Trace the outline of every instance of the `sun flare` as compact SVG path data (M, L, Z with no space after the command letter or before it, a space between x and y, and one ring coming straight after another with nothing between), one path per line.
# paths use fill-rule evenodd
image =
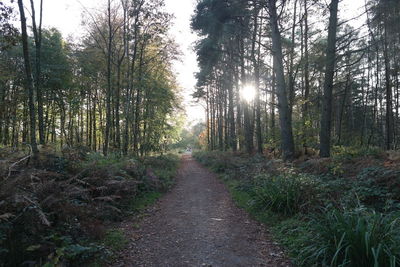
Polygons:
M246 102L250 102L253 101L256 95L256 91L253 85L247 85L243 87L242 88L240 91L241 98L245 100Z

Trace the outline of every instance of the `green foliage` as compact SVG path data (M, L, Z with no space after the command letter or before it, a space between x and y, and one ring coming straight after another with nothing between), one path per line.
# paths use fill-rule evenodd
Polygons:
M277 222L272 226L271 230L273 234L277 241L286 248L290 256L294 261L297 265L301 266L302 255L304 247L304 245L309 243L312 234L309 229L309 223L299 217L294 216L294 217L284 219ZM309 266L313 266L312 264Z
M332 157L336 160L347 160L355 158L364 157L377 157L382 156L383 150L377 147L367 147L347 146L333 146L332 151Z
M265 163L266 159L259 157L249 157L221 152L197 152L193 155L202 163L222 173L221 176L228 186L235 202L258 220L269 225L275 239L287 249L290 256L298 266L359 266L390 267L399 265L400 245L400 229L398 196L399 172L381 167L368 167L363 169L353 178L342 177L342 171L347 167L343 164L335 165L356 157L372 156L379 152L374 150L350 152L344 149L330 164L324 173L314 175L297 173L295 168L278 165L280 175L273 174L273 161ZM369 208L359 208L364 206Z
M110 248L111 250L116 251L122 250L126 245L127 245L128 241L125 236L124 232L121 230L108 230L103 241L104 245Z
M18 41L18 29L14 26L13 21L15 14L14 10L12 5L6 5L4 2L6 1L1 1L0 4L0 52L9 48L10 47L15 45Z
M238 169L242 167L246 162L240 157L236 157L232 154L227 152L215 151L208 151L210 152L202 151L196 151L193 155L199 162L209 167L214 171L218 173L222 173L226 171Z
M145 176L143 176L144 180L144 184L145 184L148 191L148 185L156 183L159 190L164 191L168 190L174 183L174 179L176 175L176 172L179 166L180 159L177 155L171 154L163 155L155 157L148 157L142 160L142 164L147 167L147 172Z
M254 177L254 185L252 190L254 194L254 200L255 204L262 208L268 209L274 212L281 213L285 215L292 215L302 211L307 211L316 204L318 193L318 182L309 175L287 175L271 176L264 173Z
M354 185L354 190L359 198L364 204L368 205L373 206L380 209L385 208L388 200L393 200L400 201L400 172L394 170L386 169L382 167L371 166L363 169L358 173L357 178Z
M130 209L136 212L138 212L142 211L149 206L153 204L160 198L161 194L160 192L146 192L148 193L143 193L142 195L137 197L137 198L132 200L130 207Z
M398 216L400 214L383 214L363 209L359 209L347 211L327 210L320 214L312 218L309 224L310 233L304 247L299 254L301 266L311 266L317 262L324 266L395 266L400 264L399 256L400 254L400 226Z
M204 130L205 132L205 124L203 123L198 123L194 125L189 129L182 129L181 133L180 134L179 141L171 146L172 149L179 149L183 152L185 149L189 147L193 149L200 149L201 145L199 141L199 137Z
M64 236L57 234L53 234L45 238L48 243L54 245L53 252L47 256L46 263L42 266L52 267L58 266L67 259L70 263L77 264L81 264L88 260L89 258L94 256L100 251L104 249L102 246L97 245L93 243L90 243L84 246L77 243L73 240L71 236ZM35 245L31 245L25 250L31 253L42 249L43 246L39 244Z

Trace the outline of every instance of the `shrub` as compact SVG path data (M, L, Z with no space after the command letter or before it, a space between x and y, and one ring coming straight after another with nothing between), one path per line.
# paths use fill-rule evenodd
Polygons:
M145 168L145 172L142 178L143 186L140 188L145 191L155 191L153 190L165 191L169 189L174 183L174 178L179 165L180 159L177 155L171 154L153 157L149 157L142 160L142 164Z
M382 149L375 147L366 147L344 146L334 146L332 150L332 154L334 158L334 159L341 160L348 160L353 158L362 157L379 157L383 155L383 153Z
M398 200L400 200L400 171L397 171L375 166L371 166L363 169L357 176L357 181L356 188L359 188L358 192L364 199L370 203L379 202L381 203L386 201L386 199L391 198Z
M178 156L164 156L140 159L129 159L113 153L106 157L98 153L76 152L72 149L66 152L70 158L58 156L51 151L47 152L42 151L40 160L42 164L35 166L19 165L8 179L4 179L0 191L1 204L0 209L0 265L15 266L25 261L37 263L47 261L56 264L60 262L64 262L72 264L100 252L98 248L92 244L84 245L91 241L103 239L105 230L105 222L119 220L133 211L128 207L150 192L157 192L161 189L148 184L146 188L141 187L146 179L147 169L153 169L154 176L162 182L163 188L167 188L172 183L179 161ZM18 158L6 161L6 171L9 164L18 160ZM119 237L114 234L108 234L110 239ZM45 236L55 237L49 239Z
M106 246L115 251L118 251L122 249L127 245L128 241L125 236L124 232L123 232L120 230L111 230L107 232L105 237L103 241Z
M240 154L235 154L231 152L213 151L198 151L193 153L193 157L202 164L210 168L217 173L223 173L229 171L237 171L237 170L241 171L245 169L249 170L251 165L255 163L259 163L259 158L255 157L249 158L244 155Z
M399 259L400 251L400 227L398 214L383 214L363 209L358 209L350 211L340 211L335 209L333 210L328 210L312 218L309 224L310 231L308 243L301 251L299 255L299 265L306 266L312 266L318 263L318 266L360 266L367 267L372 266L376 267L383 266L395 266L400 263Z
M271 176L264 174L260 174L254 178L254 186L253 190L255 197L255 201L256 205L263 207L272 211L288 215L292 215L297 213L300 211L306 211L310 209L317 200L318 193L317 188L317 181L310 176L306 175L287 175Z

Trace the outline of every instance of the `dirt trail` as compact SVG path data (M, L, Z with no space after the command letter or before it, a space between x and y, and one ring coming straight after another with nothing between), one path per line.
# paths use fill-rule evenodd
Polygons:
M126 222L123 227L131 241L127 249L121 253L121 257L111 266L264 266L291 266L290 262L285 259L281 250L268 238L268 234L262 226L250 218L247 213L235 206L225 186L217 180L216 175L204 168L188 155L185 155L177 179L177 184L174 189L162 198L151 213L142 220L135 231L134 222Z

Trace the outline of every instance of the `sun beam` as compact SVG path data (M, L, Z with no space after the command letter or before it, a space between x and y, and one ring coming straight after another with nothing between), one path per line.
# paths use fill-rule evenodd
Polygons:
M256 91L254 87L255 86L249 85L245 85L240 91L241 98L245 100L246 102L250 102L253 101L256 95Z

